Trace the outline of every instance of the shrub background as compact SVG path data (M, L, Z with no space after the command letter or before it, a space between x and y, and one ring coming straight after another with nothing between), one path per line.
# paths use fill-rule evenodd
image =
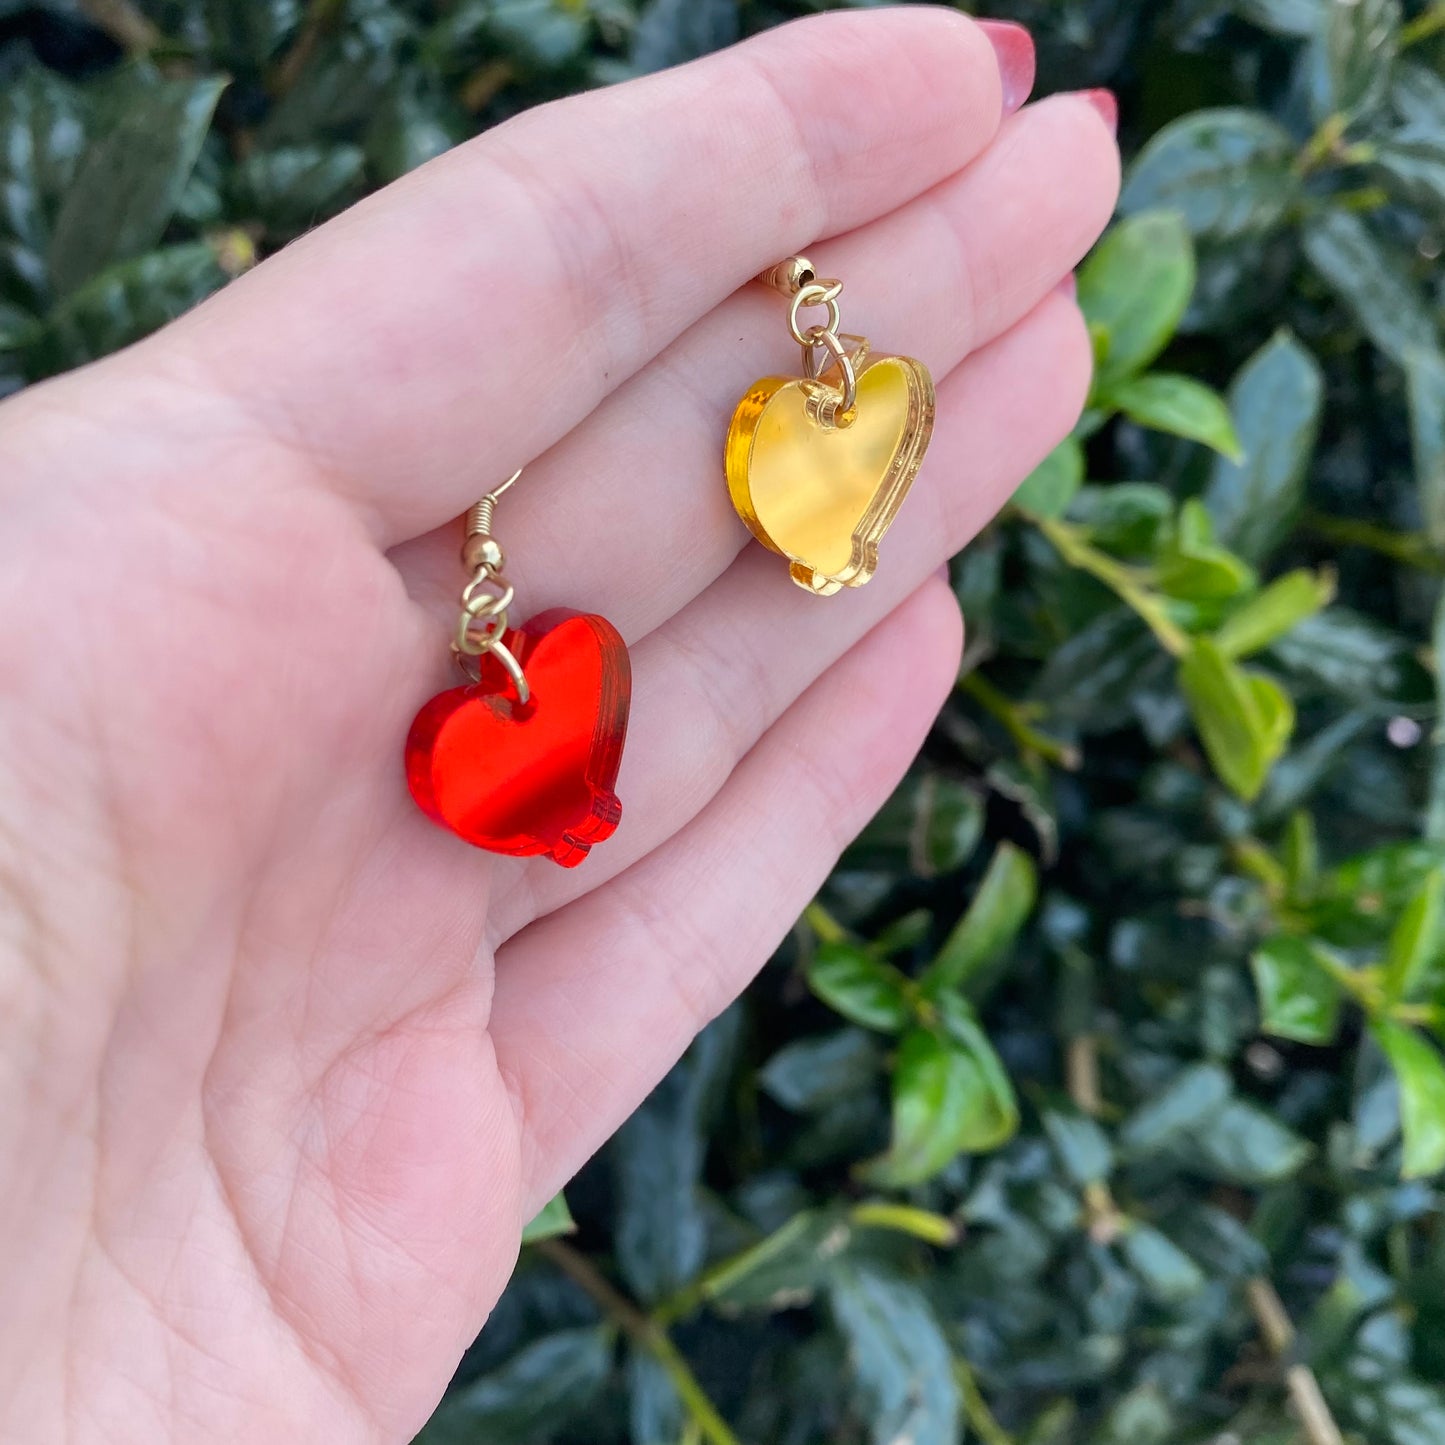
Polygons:
M1445 391L1440 254L1445 234L1445 5L1393 0L1005 0L994 13L1030 24L1040 44L1040 90L1108 84L1120 93L1130 167L1119 224L1080 278L1100 358L1094 396L1082 425L953 569L971 631L966 673L917 767L742 1003L722 1017L567 1194L532 1230L515 1280L423 1438L446 1442L1038 1445L1226 1441L1438 1445L1445 1437L1445 1067L1436 1046L1445 1028L1445 772L1436 735L1440 579L1445 573ZM818 5L726 0L0 0L0 393L130 342L357 196L528 104L684 60Z

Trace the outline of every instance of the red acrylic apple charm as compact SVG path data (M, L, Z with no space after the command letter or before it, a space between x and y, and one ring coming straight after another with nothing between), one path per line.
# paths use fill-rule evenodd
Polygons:
M478 847L513 856L549 855L564 868L578 865L593 845L613 835L622 809L615 790L630 709L631 673L626 645L613 626L601 617L556 608L507 633L503 641L524 669L532 696L524 706L503 666L492 656L479 658L481 682L448 690L431 699L414 719L405 748L409 788L420 807L435 821Z

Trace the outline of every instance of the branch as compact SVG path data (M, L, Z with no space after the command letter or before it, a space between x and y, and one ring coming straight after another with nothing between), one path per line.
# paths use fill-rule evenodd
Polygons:
M146 53L154 49L163 39L162 32L128 0L80 0L81 11L91 23L108 35L128 53Z
M741 1445L663 1329L614 1287L583 1254L553 1238L531 1246L587 1293L605 1314L640 1347L647 1350L664 1370L694 1423L709 1445Z
M346 5L346 0L310 0L296 41L277 65L272 75L269 88L273 98L280 98L294 88L327 31L339 21Z
M1001 1427L989 1408L972 1369L966 1360L960 1357L955 1359L954 1372L963 1402L966 1417L970 1426L983 1445L1016 1445L1012 1437Z
M1285 1367L1286 1386L1310 1445L1345 1445L1345 1440L1335 1421L1312 1369L1302 1362L1297 1361ZM1294 1345L1295 1331L1281 1300L1268 1278L1256 1277L1247 1282L1246 1295L1257 1324L1272 1354L1278 1359L1285 1357Z
M1190 649L1190 639L1168 614L1164 599L1149 587L1139 571L1118 561L1091 544L1079 529L1059 519L1016 510L1039 530L1069 564L1094 577L1134 610L1153 632L1161 645L1175 657L1181 657Z

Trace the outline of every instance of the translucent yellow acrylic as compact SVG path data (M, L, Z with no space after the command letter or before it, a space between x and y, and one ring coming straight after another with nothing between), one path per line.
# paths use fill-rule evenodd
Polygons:
M835 367L815 380L771 376L754 384L735 412L727 441L726 470L732 502L754 535L766 546L788 558L793 581L819 596L866 583L877 568L878 545L897 513L918 470L931 435L935 409L934 389L927 370L918 361L898 356L869 356L865 345L852 357L857 379L856 405L834 423L818 405L837 398L840 379Z

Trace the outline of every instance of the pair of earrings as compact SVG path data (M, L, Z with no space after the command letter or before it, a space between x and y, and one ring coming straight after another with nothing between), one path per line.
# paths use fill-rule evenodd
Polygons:
M575 866L615 831L622 812L615 790L632 696L627 646L603 617L554 608L513 630L507 619L515 594L504 578L504 553L490 531L494 509L519 472L469 511L461 560L468 573L451 651L468 682L431 698L412 723L405 750L407 779L415 801L432 819L481 849L512 856L549 856L563 867ZM751 532L764 546L788 559L792 581L818 597L865 584L876 570L878 545L896 515L920 467L935 421L934 387L925 366L909 357L872 354L866 337L840 333L840 281L819 277L805 257L791 257L759 278L789 300L788 331L802 349L802 376L766 376L750 387L734 412L725 447L725 470L732 503ZM821 307L825 319L805 327L800 313Z

